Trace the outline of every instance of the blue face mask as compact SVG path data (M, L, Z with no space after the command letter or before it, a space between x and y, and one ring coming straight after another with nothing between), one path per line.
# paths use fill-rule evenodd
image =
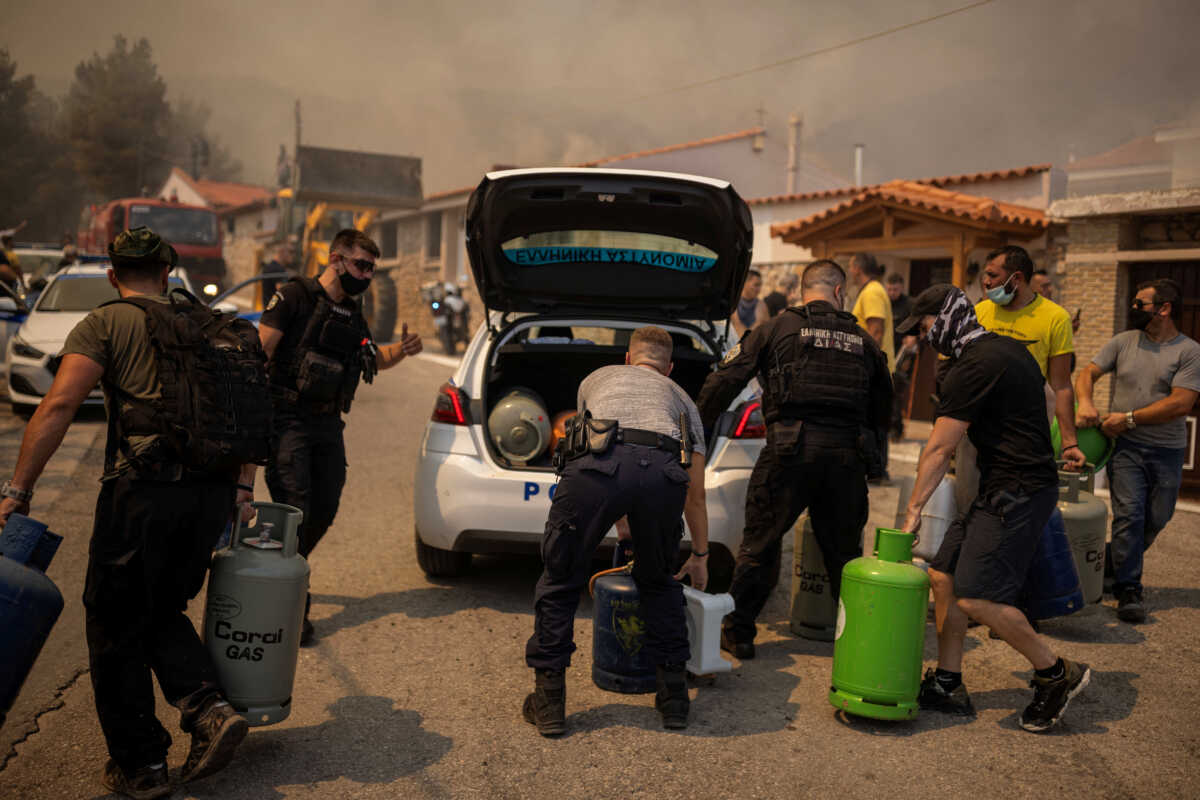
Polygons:
M1013 275L1002 285L986 290L986 297L998 306L1007 306L1014 298L1016 291L1015 289L1007 289L1005 288L1012 279Z

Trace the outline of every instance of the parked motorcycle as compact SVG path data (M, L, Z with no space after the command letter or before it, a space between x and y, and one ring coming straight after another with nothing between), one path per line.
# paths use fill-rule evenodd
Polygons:
M457 345L460 340L466 346L470 338L470 310L458 287L451 283L434 282L421 287L421 296L433 315L438 340L446 354L453 355L457 353Z

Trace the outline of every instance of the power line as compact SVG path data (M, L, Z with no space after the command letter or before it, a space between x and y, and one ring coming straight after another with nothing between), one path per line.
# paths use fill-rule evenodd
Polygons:
M833 45L817 49L769 63L671 88L633 96L626 101L633 102L691 90L765 71L860 44L977 8L995 1L993 0L979 0L969 4L925 18Z

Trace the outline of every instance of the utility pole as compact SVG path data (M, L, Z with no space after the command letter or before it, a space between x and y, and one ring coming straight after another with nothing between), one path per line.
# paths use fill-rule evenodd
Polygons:
M788 138L788 158L786 178L786 193L790 195L796 192L796 179L799 168L800 150L800 140L803 122L803 116L794 112L788 118L789 133Z

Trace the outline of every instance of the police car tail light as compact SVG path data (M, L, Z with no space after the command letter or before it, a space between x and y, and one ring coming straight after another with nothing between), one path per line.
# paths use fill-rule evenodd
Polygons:
M432 421L455 425L469 425L468 412L469 406L467 397L461 389L451 383L445 383L439 389L431 417Z
M766 433L765 423L761 411L761 402L753 401L743 404L737 411L737 421L732 435L733 439L743 439L764 438Z

